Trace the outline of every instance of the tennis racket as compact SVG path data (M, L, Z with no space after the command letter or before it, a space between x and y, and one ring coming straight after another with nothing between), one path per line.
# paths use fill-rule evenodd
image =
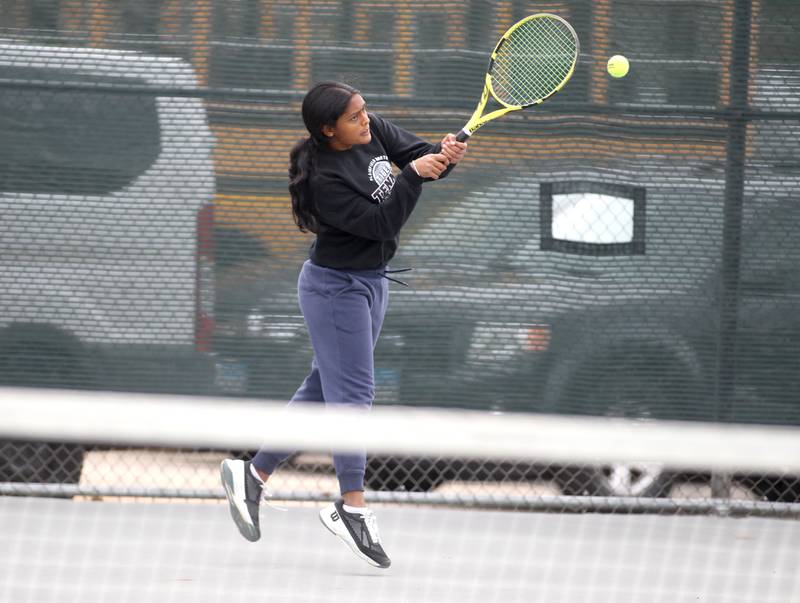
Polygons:
M513 25L502 37L492 52L481 98L471 118L456 136L457 140L463 142L479 128L490 121L511 112L542 103L564 87L574 72L579 54L579 42L576 32L566 20L554 14L539 13L529 16ZM485 114L486 105L491 96L501 107Z

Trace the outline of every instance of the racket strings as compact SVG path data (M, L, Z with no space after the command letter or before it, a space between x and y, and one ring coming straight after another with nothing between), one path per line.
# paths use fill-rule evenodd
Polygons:
M506 48L500 54L504 58L500 61L502 86L509 99L518 104L526 104L549 95L564 79L568 74L573 62L575 45L571 35L558 26L560 22L541 19L531 27L520 26L507 41Z
M514 30L497 51L491 70L492 85L497 98L509 104L523 106L532 104L547 97L555 91L569 75L577 57L578 45L572 30L559 19L548 17L539 17L526 22Z
M507 52L503 53L506 59L503 63L507 74L506 78L509 83L515 84L513 89L516 100L538 99L548 94L563 81L568 74L574 59L576 46L570 31L558 19L540 18L528 22L516 29L508 40Z

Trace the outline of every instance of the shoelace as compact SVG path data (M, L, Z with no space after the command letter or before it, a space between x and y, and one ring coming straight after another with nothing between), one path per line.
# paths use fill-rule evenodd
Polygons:
M364 521L371 539L374 544L380 544L380 537L378 529L376 514L372 513L362 514Z
M394 269L396 270L387 269L380 275L390 281L391 281L407 287L409 286L409 284L399 279L387 275L391 274L406 272L409 272L413 270L413 268L405 268L401 269Z
M268 489L266 485L262 485L261 493L260 498L260 502L271 508L275 510L282 511L288 511L288 508L277 505L275 503L271 502L272 494Z

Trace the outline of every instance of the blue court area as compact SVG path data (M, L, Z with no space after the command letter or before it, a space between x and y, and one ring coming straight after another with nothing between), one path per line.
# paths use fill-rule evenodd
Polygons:
M0 602L160 603L243 602L351 603L355 601L395 603L579 602L583 603L702 602L794 603L800 600L800 522L788 519L687 516L526 513L436 508L378 507L381 536L394 565L386 571L365 565L319 523L316 504L285 509L261 508L262 540L252 544L240 538L224 503L77 501L0 496Z

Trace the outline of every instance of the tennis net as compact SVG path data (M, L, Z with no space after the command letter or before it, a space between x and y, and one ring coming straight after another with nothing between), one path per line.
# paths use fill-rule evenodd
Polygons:
M6 545L0 551L0 601L250 601L257 596L269 601L591 601L720 601L787 602L800 600L799 503L768 501L751 486L769 479L789 484L800 472L800 432L795 428L516 414L378 406L369 414L310 405L287 410L283 404L260 401L19 388L0 390L0 449L7 460L13 450L30 464L76 463L81 476L74 484L10 480L0 483L0 528ZM319 524L317 511L339 494L328 451L352 451L369 449L367 501L379 518L381 539L393 563L387 571L368 567ZM298 450L270 479L271 502L261 508L262 539L253 545L242 539L230 518L219 478L219 463L228 456L246 457L266 442L277 449ZM564 474L576 480L604 475L609 481L638 472L667 485L653 495L563 494Z

